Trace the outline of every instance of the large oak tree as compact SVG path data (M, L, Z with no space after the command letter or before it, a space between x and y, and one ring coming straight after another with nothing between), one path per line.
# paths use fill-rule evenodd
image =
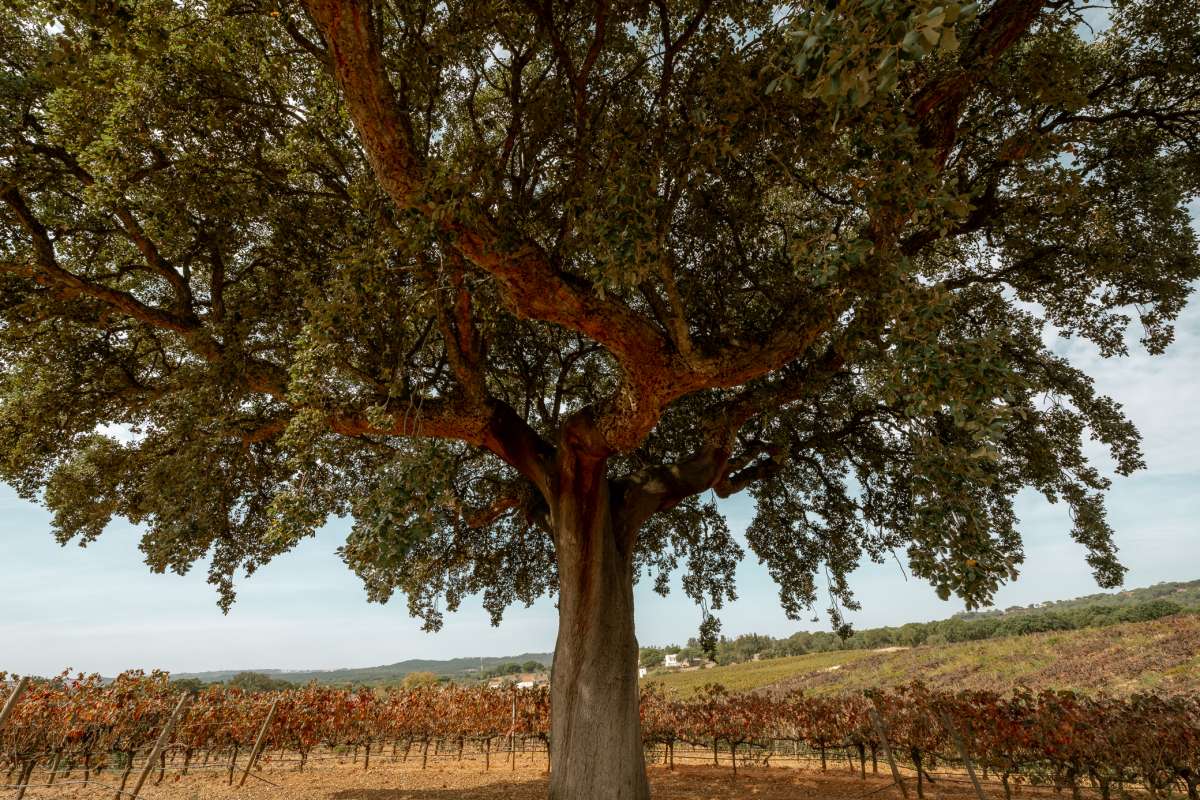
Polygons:
M864 557L881 561L898 549L939 594L982 604L1023 562L1012 498L1025 486L1067 506L1100 585L1122 580L1102 500L1109 479L1083 456L1087 438L1106 444L1121 475L1142 467L1136 430L1079 370L1045 346L1049 331L1085 338L1113 357L1138 337L1151 353L1164 349L1200 267L1185 205L1200 192L1200 11L1197 0L1117 0L1108 26L1092 31L1072 0L812 0L790 4L723 0L7 0L0 28L0 476L52 508L58 538L90 542L115 515L142 524L149 567L182 572L203 558L226 605L235 573L250 572L339 514L355 520L342 554L377 601L399 590L430 627L474 593L497 620L508 605L555 593L561 618L553 674L552 798L647 798L638 719L633 581L649 575L663 591L678 567L711 635L741 553L713 499L749 491L758 509L745 540L778 582L784 608L795 617L818 602L817 575L827 579L834 609L853 604L846 577Z

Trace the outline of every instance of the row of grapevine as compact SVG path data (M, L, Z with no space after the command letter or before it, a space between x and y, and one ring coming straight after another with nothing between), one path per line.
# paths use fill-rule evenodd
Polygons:
M1109 799L1110 792L1138 784L1156 798L1181 787L1195 800L1200 779L1200 698L1142 694L1122 699L1054 691L1020 691L1007 695L985 692L935 692L914 684L889 690L834 697L732 693L713 685L689 698L674 696L651 684L642 695L642 730L648 748L661 747L670 764L677 744L729 753L736 770L738 753L760 753L767 762L782 742L818 755L824 768L827 752L857 758L865 775L867 753L874 760L882 742L870 712L877 709L891 749L921 781L937 762L957 761L956 734L977 767L999 780L1007 793L1013 780L1051 783L1078 796L1085 782ZM185 772L201 756L206 765L215 753L229 756L230 777L240 754L249 752L273 707L273 715L263 737L266 750L296 754L301 770L316 747L362 749L367 767L372 749L420 746L424 761L431 743L457 743L460 756L465 741L489 754L494 742L547 741L551 733L548 691L449 686L396 690L351 690L314 686L279 692L252 694L216 686L194 694L163 755ZM127 772L136 755L146 753L165 724L179 696L164 674L126 673L110 683L83 675L34 684L23 694L0 735L0 768L26 775L34 768L91 771L121 765Z
M872 708L879 713L891 747L921 781L935 761L959 761L954 737L957 732L974 764L997 778L1010 797L1010 779L1032 780L1070 789L1077 799L1086 781L1107 800L1114 789L1139 784L1156 798L1182 787L1195 800L1200 779L1200 698L1138 694L1124 699L1088 696L1066 691L1019 691L1006 695L986 691L939 692L916 683L888 690L829 697L815 697L796 692L780 696L729 692L711 685L690 699L675 698L650 686L642 697L643 736L670 748L676 742L730 747L772 747L775 742L800 742L819 755L824 768L827 750L834 748L856 753L865 772L866 753L874 759L881 743L870 716Z

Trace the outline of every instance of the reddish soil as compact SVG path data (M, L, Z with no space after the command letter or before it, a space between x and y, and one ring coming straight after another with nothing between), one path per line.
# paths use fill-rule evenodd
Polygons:
M242 789L229 785L223 768L204 770L179 778L169 773L162 785L143 788L143 800L417 800L543 800L547 791L544 753L521 758L516 769L494 762L490 771L484 772L482 760L442 761L422 771L418 759L394 763L388 758L373 760L369 771L345 758L326 757L310 764L303 773L277 762L255 772ZM868 774L865 780L832 767L826 774L806 766L740 767L736 778L727 763L719 767L677 764L673 772L660 765L649 767L654 800L807 800L902 800L900 792L883 774ZM70 781L32 788L24 797L34 800L92 800L116 797L116 776L104 774L100 781L84 785ZM926 786L926 800L975 800L969 784L958 780L939 780L936 786ZM1017 796L1029 800L1050 792L1026 790ZM989 798L1003 798L999 787L988 786ZM910 781L909 794L915 799L915 788Z

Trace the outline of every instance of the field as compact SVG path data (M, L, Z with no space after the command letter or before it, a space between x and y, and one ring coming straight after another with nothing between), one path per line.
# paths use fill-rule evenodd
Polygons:
M468 755L461 763L452 758L436 761L423 771L416 760L375 762L367 772L347 757L318 763L302 773L277 762L255 772L243 788L228 785L223 770L196 773L144 789L138 797L151 800L545 800L548 783L543 752L520 758L515 771L505 764L485 772L482 760ZM806 800L866 800L903 800L883 766L878 773L852 774L844 765L822 772L816 762L786 760L768 767L752 766L740 767L735 777L724 755L719 766L694 761L707 761L711 756L696 754L693 763L678 764L672 771L660 765L650 766L649 775L655 800ZM67 783L31 788L24 798L38 800L90 800L115 796L112 780L86 785ZM935 771L939 781L924 788L927 800L975 800L970 786L961 774ZM1048 787L1026 787L1016 796L1029 799L1054 796ZM989 797L1003 798L1003 790L997 782L984 782ZM912 770L905 770L908 789L912 792Z
M1149 622L1124 624L1103 628L1038 634L884 652L849 650L759 661L695 671L653 675L647 679L687 695L708 683L719 683L733 690L802 688L809 694L826 695L899 684L918 676L933 689L976 689L1005 692L1022 685L1035 689L1067 689L1081 692L1126 695L1139 691L1185 692L1200 690L1200 616L1184 614Z
M29 786L57 793L94 790L98 781L119 800L158 782L186 793L199 780L198 798L221 794L208 783L254 775L255 784L303 797L325 789L319 776L329 767L362 766L353 773L417 768L422 774L400 786L435 793L451 786L429 784L435 770L451 762L459 778L484 764L485 781L502 781L507 753L513 756L508 772L546 768L551 729L548 691L426 686L385 692L317 687L258 693L215 687L196 693L179 692L164 676L127 673L109 685L92 676L17 685L6 704L10 712L0 728L0 768L7 773L6 787ZM685 698L650 686L641 695L642 738L650 763L687 766L728 764L730 779L745 768L799 762L867 777L890 752L902 766L931 784L940 767L938 782L952 783L967 759L1009 784L1069 787L1076 799L1088 786L1099 788L1106 800L1114 790L1140 789L1159 794L1184 787L1193 798L1200 780L1200 697L1145 694L1117 698L1058 691L1017 691L1010 696L980 691L944 692L912 684L868 693L816 696L801 693L731 692L712 686ZM254 771L264 765L283 780L315 787L294 791ZM768 780L788 782L792 773L784 771ZM396 783L362 789L395 791Z
M1196 694L1200 641L1197 617L1183 617L1104 629L887 653L854 651L748 664L675 676L675 690L648 682L641 697L642 738L650 763L681 768L654 772L660 798L804 797L862 798L896 790L875 775L889 751L918 787L935 797L955 797L968 758L1007 799L1013 787L1070 789L1074 800L1095 789L1104 800L1134 792L1160 796L1180 790L1195 798L1200 783L1200 695ZM548 690L446 685L382 690L312 686L257 693L219 686L184 692L165 675L130 672L110 683L92 675L17 683L0 730L0 770L8 775L1 788L30 787L26 797L132 797L184 800L226 797L244 770L253 787L239 797L361 800L540 797L545 789L546 747L551 738ZM928 682L882 686L894 676L922 675ZM730 688L681 681L729 680Z
M669 672L650 675L643 679L643 683L660 683L666 687L684 694L693 693L708 683L718 683L732 690L741 691L758 689L792 679L811 679L832 669L839 671L849 664L876 656L872 651L847 650L761 660L705 669L681 672Z

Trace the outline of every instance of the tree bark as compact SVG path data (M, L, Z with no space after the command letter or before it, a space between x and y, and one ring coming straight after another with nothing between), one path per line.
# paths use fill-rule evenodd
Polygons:
M563 448L569 454L559 461L552 513L559 577L559 625L551 683L551 749L550 800L648 800L649 792L639 720L638 647L634 630L632 555L636 535L615 525L604 457L581 455L579 450Z

